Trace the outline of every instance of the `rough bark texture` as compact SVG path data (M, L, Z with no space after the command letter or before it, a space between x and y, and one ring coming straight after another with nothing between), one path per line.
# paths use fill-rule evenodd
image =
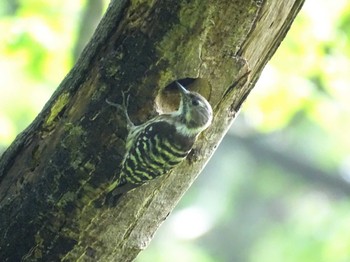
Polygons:
M131 261L149 242L157 228L168 215L209 159L233 120L242 103L252 89L261 71L283 39L293 20L303 4L303 0L248 1L244 0L200 1L130 1L122 0L112 2L98 29L75 66L62 83L36 119L16 140L3 155L0 164L0 261L7 261L58 261ZM156 114L156 110L163 111L174 109L178 102L176 92L166 86L176 79L193 79L190 90L196 90L208 99L214 110L214 123L199 139L189 157L167 176L157 179L126 194L114 205L103 204L104 191L119 171L119 165L123 156L126 133L125 120L122 114L105 103L106 98L121 103L121 90L129 90L130 96L129 112L134 123L142 123Z

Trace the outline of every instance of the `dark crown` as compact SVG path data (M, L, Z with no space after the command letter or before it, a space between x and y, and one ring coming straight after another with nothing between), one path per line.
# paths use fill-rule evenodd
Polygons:
M183 135L190 136L197 136L201 132L207 128L211 123L213 114L212 109L208 101L204 97L197 93L189 91L183 87L180 83L176 82L177 85L181 93L181 99L179 109L173 113L174 116L178 116L180 118L180 122L177 127L178 132L182 133Z

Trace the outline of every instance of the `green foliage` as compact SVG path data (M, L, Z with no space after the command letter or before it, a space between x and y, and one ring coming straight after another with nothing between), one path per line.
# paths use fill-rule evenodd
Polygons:
M15 136L33 120L72 65L70 51L74 44L74 35L78 25L78 21L83 1L53 1L25 0L16 2L16 6L12 1L2 2L1 6L0 29L2 33L0 37L1 46L0 51L0 69L2 73L0 92L0 147L8 146Z
M205 170L158 233L148 249L141 254L137 261L274 261L350 261L349 191L344 190L348 183L341 176L349 180L350 116L349 62L350 48L350 4L346 1L322 1L308 0L284 41L264 71L257 85L244 106L244 110ZM0 147L7 147L17 134L27 126L37 114L72 65L72 52L75 42L84 1L55 0L51 1L35 0L0 1L0 58L1 81L0 88ZM64 98L57 104L58 108L64 103Z

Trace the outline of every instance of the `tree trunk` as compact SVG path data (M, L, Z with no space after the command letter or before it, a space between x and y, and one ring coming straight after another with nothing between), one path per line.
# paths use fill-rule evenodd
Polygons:
M146 247L158 227L165 219L202 169L211 156L235 117L237 112L253 87L263 68L281 42L302 5L304 0L247 1L243 0L201 1L131 1L121 0L112 2L94 35L76 64L35 120L14 142L2 156L0 163L0 261L58 261L131 261ZM178 104L178 93L168 85L179 78L190 84L189 89L197 91L208 99L214 110L214 120L210 128L201 135L187 159L166 176L156 179L125 194L114 204L106 203L104 193L120 170L120 164L125 150L126 124L123 114L107 104L105 98L121 104L121 91L128 91L130 98L128 111L132 120L137 124L145 122L160 111L175 110Z

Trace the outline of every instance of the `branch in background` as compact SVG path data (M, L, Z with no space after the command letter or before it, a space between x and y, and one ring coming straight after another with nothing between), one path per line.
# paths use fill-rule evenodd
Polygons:
M77 35L77 41L74 48L73 55L74 61L76 61L81 53L83 49L91 38L97 26L101 19L103 12L103 5L104 1L100 0L88 0L84 9L81 21L80 22L79 31Z
M350 196L350 184L342 178L338 171L328 171L320 168L312 163L307 161L307 159L300 154L294 153L296 152L282 150L272 143L266 142L266 138L260 135L246 136L240 136L235 138L231 135L227 141L232 147L234 142L242 145L248 150L250 155L254 156L257 162L264 163L269 162L274 166L278 166L283 170L287 170L290 172L282 172L285 174L292 174L302 179L311 185L315 186L316 185L321 186L328 191L339 194L340 192Z

